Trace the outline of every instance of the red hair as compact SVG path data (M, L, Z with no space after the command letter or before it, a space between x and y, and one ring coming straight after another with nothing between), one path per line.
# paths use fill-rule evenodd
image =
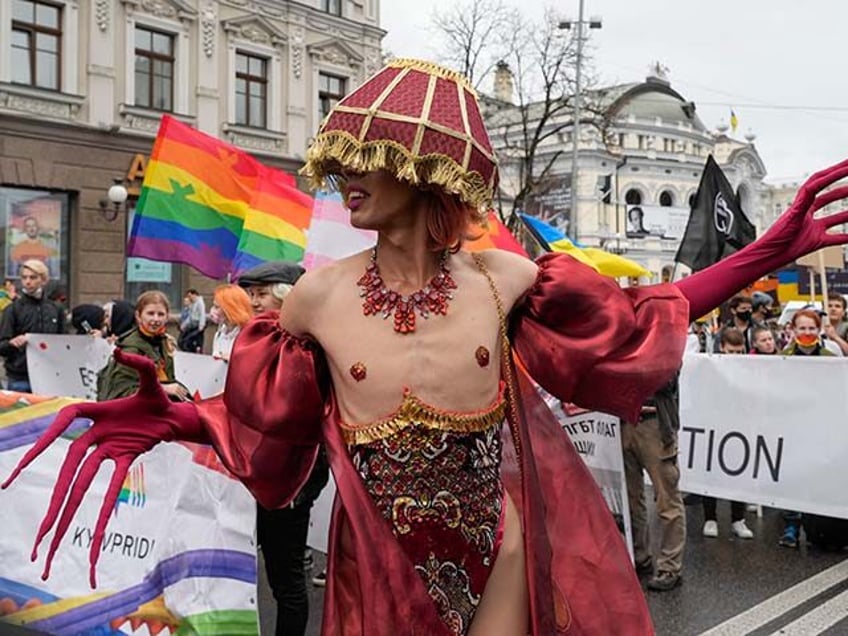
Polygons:
M227 319L231 323L242 327L252 318L253 314L249 296L244 289L237 285L233 284L219 285L214 292L214 301L217 306L221 308Z
M447 249L454 253L459 250L463 241L468 237L470 225L481 223L482 217L475 209L463 202L458 196L447 193L440 189L433 189L425 192L428 204L427 219L427 225L429 237L429 247L434 251L439 251Z
M797 318L802 317L806 317L812 319L815 323L817 328L820 329L821 327L821 319L817 312L813 310L809 309L801 309L796 312L792 317L791 322L792 327L795 327L796 325Z

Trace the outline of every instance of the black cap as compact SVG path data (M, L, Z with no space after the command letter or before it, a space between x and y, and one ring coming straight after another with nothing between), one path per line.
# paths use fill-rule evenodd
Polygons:
M257 285L268 285L280 283L293 284L306 272L300 265L292 263L280 261L263 263L243 272L237 279L237 284L242 287L247 287Z

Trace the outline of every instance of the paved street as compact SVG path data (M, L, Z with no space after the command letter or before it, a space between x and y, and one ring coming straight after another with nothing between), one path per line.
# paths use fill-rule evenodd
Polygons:
M734 636L744 634L802 636L842 636L848 633L848 553L828 553L812 548L793 550L777 547L781 526L780 513L768 509L760 519L753 512L748 514L748 524L757 536L751 541L743 541L730 537L729 505L719 502L719 521L721 536L717 539L705 539L701 536L702 514L699 505L687 507L689 528L683 585L674 591L665 593L648 592L648 600L658 636ZM263 575L260 586L260 607L263 635L273 634L274 606ZM318 635L323 591L310 586L311 613L308 635ZM315 565L320 568L324 561L320 560Z

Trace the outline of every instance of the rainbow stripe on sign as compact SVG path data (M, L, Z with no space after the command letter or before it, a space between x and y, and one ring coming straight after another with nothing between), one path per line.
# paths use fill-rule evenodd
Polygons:
M131 467L124 480L116 503L115 510L116 516L121 503L135 507L143 508L147 499L144 476L144 466L142 462Z
M154 260L186 263L211 278L220 278L268 260L299 261L303 255L312 206L311 197L297 190L293 176L263 165L247 153L165 115L162 119L147 168L130 235L127 254Z

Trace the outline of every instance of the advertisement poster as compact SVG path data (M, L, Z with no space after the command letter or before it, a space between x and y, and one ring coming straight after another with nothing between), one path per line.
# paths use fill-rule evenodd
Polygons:
M626 237L630 239L635 238L656 238L674 240L680 240L684 235L689 216L689 208L646 205L628 205L626 211Z
M8 201L6 212L6 226L7 230L5 259L7 276L11 278L17 278L19 265L30 258L44 262L49 268L50 278L61 278L60 254L61 237L62 199L49 196L43 196L24 201Z

